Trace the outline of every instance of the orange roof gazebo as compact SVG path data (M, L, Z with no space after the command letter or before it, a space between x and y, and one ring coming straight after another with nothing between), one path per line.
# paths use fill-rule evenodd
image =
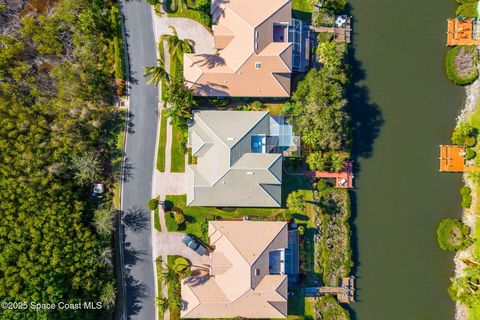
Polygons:
M465 163L466 147L462 146L450 145L440 145L440 172L465 172Z

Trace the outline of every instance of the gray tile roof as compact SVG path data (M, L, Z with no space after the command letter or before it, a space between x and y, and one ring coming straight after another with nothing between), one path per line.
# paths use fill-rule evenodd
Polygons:
M244 207L281 207L282 158L281 154L251 152L251 135L268 135L270 128L270 118L267 112L237 111L195 111L193 117L194 121L189 130L189 139L192 149L192 154L197 157L197 165L189 165L187 172L187 204L194 206L221 206Z

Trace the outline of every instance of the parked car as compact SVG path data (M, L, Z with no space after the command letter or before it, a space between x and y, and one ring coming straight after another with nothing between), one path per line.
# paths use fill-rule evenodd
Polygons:
M187 234L182 237L182 242L188 247L196 252L200 255L205 255L207 251L207 250L200 242L189 235L187 235Z

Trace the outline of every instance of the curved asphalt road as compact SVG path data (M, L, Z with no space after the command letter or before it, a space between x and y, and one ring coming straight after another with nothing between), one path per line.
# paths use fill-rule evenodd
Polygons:
M126 141L124 182L122 192L123 227L124 233L123 243L124 255L124 264L126 283L126 311L127 319L150 320L155 318L155 309L154 305L155 285L152 260L151 227L151 214L146 209L145 205L151 194L151 185L152 179L158 116L157 107L158 96L155 86L146 86L144 75L144 66L156 64L156 53L150 5L143 0L123 1L123 9L130 65L130 81L131 86L129 102L132 126Z

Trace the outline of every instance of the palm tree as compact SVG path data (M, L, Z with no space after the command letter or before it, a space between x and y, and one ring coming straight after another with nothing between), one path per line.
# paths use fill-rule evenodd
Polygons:
M185 88L183 77L177 76L172 79L165 95L165 101L169 103L169 105L166 109L166 115L171 118L172 124L178 128L182 129L186 129L186 119L190 118L192 109L196 104L195 99L194 101L192 90L186 87Z
M170 56L171 60L171 63L179 61L182 61L184 53L193 53L193 48L195 44L194 40L188 39L180 39L176 30L172 25L167 26L172 30L172 34L164 34L160 36L160 43L166 42L167 43Z
M102 306L106 308L106 309L110 309L115 305L116 295L116 290L114 284L110 282L111 283L107 283L103 289L100 299L102 303Z
M171 10L173 11L177 11L178 8L180 12L184 10L184 9L188 9L188 2L190 1L193 3L196 1L194 0L173 0L171 3Z
M158 296L154 298L157 305L162 312L166 312L169 308L170 304L170 299L166 297L162 297Z
M148 84L154 83L157 87L160 82L164 81L169 83L170 79L169 73L167 71L165 65L165 56L163 42L164 41L160 40L158 45L159 59L157 59L157 66L146 66L144 76L151 76L151 78L147 81L147 85Z
M157 66L146 66L144 76L151 76L151 78L145 83L149 84L153 83L157 86L163 81L167 82L168 83L170 79L168 72L166 70L164 62L160 59L157 59Z
M176 272L176 271L173 266L168 264L164 264L164 267L161 273L162 279L165 285L172 285L176 282L178 282L178 275Z
M72 158L72 163L71 167L75 172L75 177L81 185L94 182L97 178L98 179L101 173L101 162L95 152L87 152L83 154Z
M113 221L113 215L110 209L96 209L94 213L94 219L93 223L98 234L102 235L103 236L110 236L114 228Z

